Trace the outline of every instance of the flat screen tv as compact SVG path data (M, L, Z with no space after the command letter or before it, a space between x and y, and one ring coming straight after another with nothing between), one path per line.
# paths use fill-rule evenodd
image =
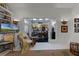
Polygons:
M5 23L1 23L1 32L5 32L14 31L18 30L18 27L14 24Z
M18 27L14 24L10 24L11 29L14 30L18 30Z

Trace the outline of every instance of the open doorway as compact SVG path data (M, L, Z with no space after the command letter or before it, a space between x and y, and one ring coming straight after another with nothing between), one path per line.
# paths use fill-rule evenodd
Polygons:
M45 18L39 19L41 18L33 18L29 19L24 19L25 21L25 32L29 34L30 37L36 40L36 42L48 42L50 37L50 39L55 39L55 28L54 23L56 22L52 21L50 20L52 19ZM52 23L51 24L51 22L52 22Z
M48 24L46 23L36 23L32 24L32 31L33 29L32 33L32 37L35 37L36 41L39 42L48 42Z

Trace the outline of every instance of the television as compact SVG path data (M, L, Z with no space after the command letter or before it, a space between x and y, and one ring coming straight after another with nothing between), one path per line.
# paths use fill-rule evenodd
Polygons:
M14 24L10 24L11 29L14 30L18 30L18 27Z
M18 28L15 24L5 23L1 23L1 28L0 29L1 31L0 32L7 32L14 31L18 30Z
M10 24L8 23L1 23L1 29L11 30Z

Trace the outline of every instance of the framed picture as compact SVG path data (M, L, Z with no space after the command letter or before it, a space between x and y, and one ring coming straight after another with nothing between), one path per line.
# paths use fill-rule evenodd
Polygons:
M74 22L79 22L79 18L74 18Z
M68 26L61 26L61 32L68 32Z

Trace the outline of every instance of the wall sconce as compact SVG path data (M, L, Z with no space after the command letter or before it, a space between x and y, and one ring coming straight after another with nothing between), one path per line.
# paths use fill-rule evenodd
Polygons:
M68 20L64 18L64 19L61 20L62 25L63 24L67 24Z
M62 19L61 22L62 23L61 30L62 33L67 33L68 32L68 28L67 24L68 20L66 19Z
M40 21L44 19L39 19Z
M32 19L35 21L38 19L34 18Z

